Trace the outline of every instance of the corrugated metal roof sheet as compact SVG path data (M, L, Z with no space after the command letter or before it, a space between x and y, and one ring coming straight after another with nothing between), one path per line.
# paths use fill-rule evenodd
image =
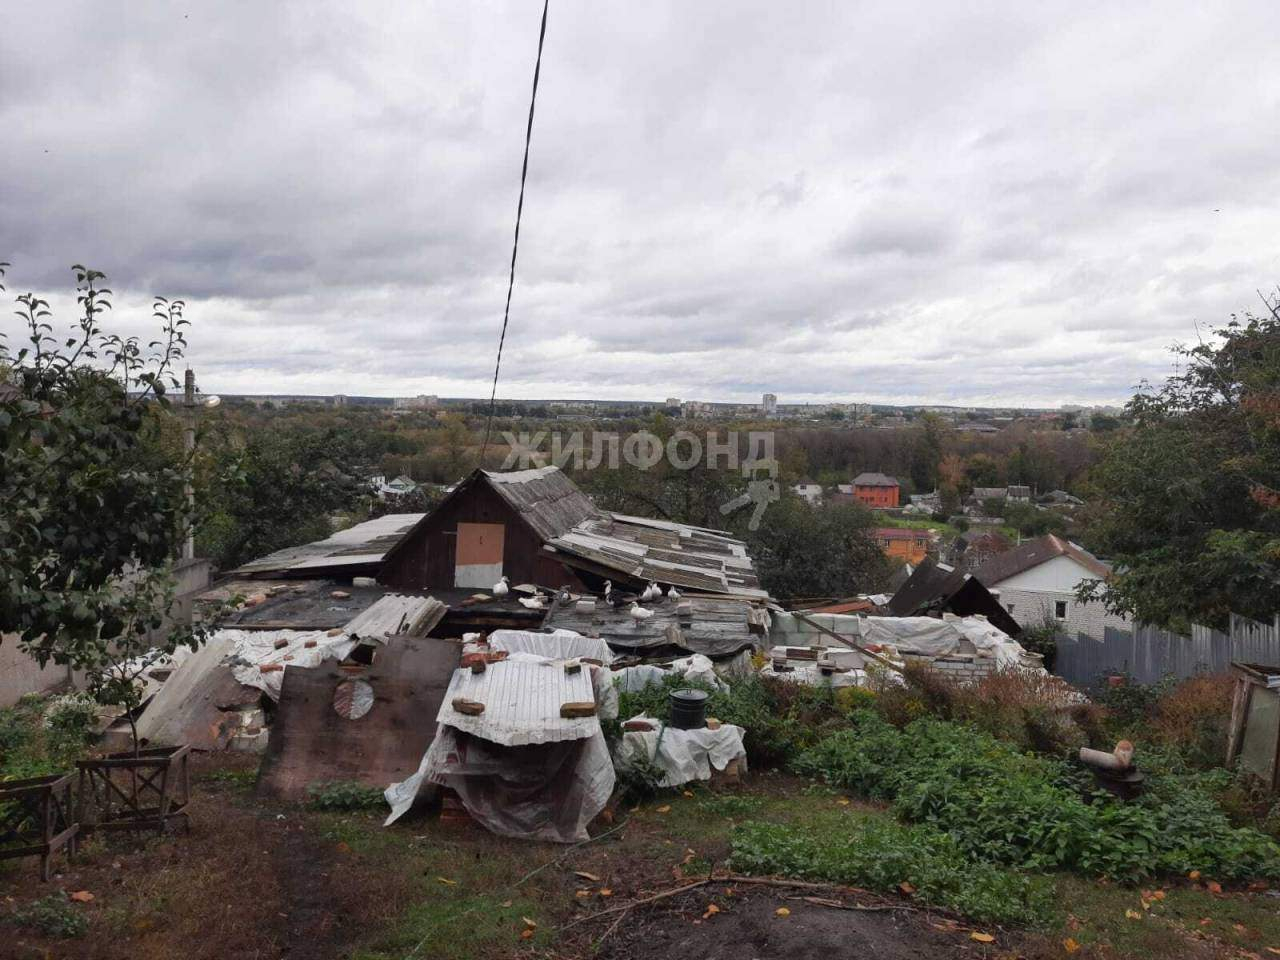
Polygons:
M382 597L354 618L345 626L344 631L349 636L370 639L383 640L390 636L403 634L425 636L442 619L448 608L446 604L431 597L408 596L399 594L389 594Z
M338 532L323 540L284 549L245 564L232 572L241 574L274 572L278 573L329 570L345 567L358 567L380 563L384 557L425 515L420 513L405 514L388 514Z
M767 592L761 589L745 544L722 531L619 514L610 514L584 520L568 532L549 541L549 547L565 556L565 562L574 565L574 558L617 572L620 578L674 585L680 588L757 599L767 599Z
M600 729L598 717L564 718L560 716L561 705L570 702L595 702L590 671L584 668L574 673L566 673L563 664L511 660L490 664L484 672L476 674L467 669L456 670L437 716L437 722L501 745L514 746L581 739L592 736ZM454 710L451 702L459 697L485 704L484 712L478 716L470 716Z

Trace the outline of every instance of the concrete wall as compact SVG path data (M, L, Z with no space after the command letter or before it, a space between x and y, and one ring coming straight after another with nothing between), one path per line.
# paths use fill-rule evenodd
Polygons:
M50 664L42 669L34 659L19 649L17 634L4 634L0 639L0 708L12 706L24 695L31 692L44 693L60 687L73 686L73 678L68 668Z
M77 688L83 685L83 677L75 675L66 667L50 664L43 668L31 657L19 649L16 635L6 634L0 639L0 709L11 706L27 693L45 693L60 688ZM177 595L171 615L172 620L189 622L195 595L208 588L211 567L208 560L196 559L175 563L174 574L177 581Z

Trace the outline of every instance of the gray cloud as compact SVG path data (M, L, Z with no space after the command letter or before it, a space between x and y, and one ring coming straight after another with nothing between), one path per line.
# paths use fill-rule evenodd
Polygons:
M787 399L1049 404L1123 399L1136 382L1168 372L1166 346L1253 304L1256 289L1280 281L1279 66L1270 53L1280 11L1262 0L1217 5L998 4L975 10L913 10L898 4L593 4L552 2L502 389L503 395L752 398L767 388ZM502 309L539 5L529 4L100 3L53 0L7 12L0 40L0 259L13 261L10 288L48 291L65 314L72 261L106 269L120 294L118 323L145 333L152 291L189 300L192 360L209 390L486 394Z

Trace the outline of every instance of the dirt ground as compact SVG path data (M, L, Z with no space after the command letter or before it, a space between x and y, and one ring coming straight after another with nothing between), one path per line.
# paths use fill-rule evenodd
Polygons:
M382 811L324 812L297 805L265 805L253 794L254 758L221 755L194 761L191 832L139 841L125 837L92 840L72 864L59 857L52 882L40 883L36 860L0 862L0 960L523 960L668 960L674 955L723 960L819 960L847 956L888 960L1013 957L1150 960L1173 956L1220 960L1263 956L1280 943L1280 898L1241 892L1212 894L1192 884L1174 888L1147 913L1136 891L1069 877L1060 880L1068 927L1048 934L972 927L902 896L719 880L644 902L725 870L733 824L745 816L789 823L852 815L857 806L794 778L762 772L740 793L722 796L700 791L662 797L640 808L615 811L609 834L579 848L498 837L456 813L381 827ZM44 897L88 924L84 936L64 938L40 933L17 916ZM62 896L83 891L93 896L88 902L66 902Z
M40 884L35 860L10 861L0 873L0 899L11 908L57 892L87 891L95 899L82 907L90 922L90 935L78 938L51 938L4 924L0 957L83 960L167 960L179 956L194 960L267 960L273 958L316 960L344 957L369 924L386 921L388 904L399 903L395 879L366 870L308 826L307 818L296 809L251 806L236 802L236 787L205 779L220 769L244 769L242 757L207 757L197 760L190 832L138 840L117 835L88 843L72 863L58 857L52 882Z
M792 960L832 960L836 957L856 957L871 960L936 960L943 957L986 956L991 948L969 938L968 928L949 925L920 913L896 909L880 900L864 911L805 902L796 891L718 883L630 913L604 942L597 956L607 960L667 960L678 955L711 960L751 960L773 958ZM868 898L856 896L845 901L851 904ZM707 915L713 903L718 912Z

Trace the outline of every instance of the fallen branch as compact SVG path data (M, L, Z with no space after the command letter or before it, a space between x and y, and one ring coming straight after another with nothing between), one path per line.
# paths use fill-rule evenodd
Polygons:
M847 904L840 901L818 897L804 896L802 897L784 897L783 899L794 901L801 901L814 905L845 910L864 912L911 911L917 911L918 908L905 904L883 904L879 905Z
M684 884L626 904L621 904L596 913L576 918L564 925L561 929L567 929L580 923L593 921L607 916L620 915L603 935L597 945L612 933L630 910L710 884L741 885L758 885L798 889L868 893L860 888L828 883L821 883L775 878L734 875L713 875L703 879ZM917 910L918 908L904 904L900 906L890 905L880 907L868 906L864 907L848 906L847 909L878 910ZM821 898L789 898L793 899L818 900ZM832 905L836 901L828 901L826 905Z
M705 879L696 881L626 904L619 905L593 914L577 918L564 925L563 929L567 929L579 923L594 920L620 912L624 913L636 907L680 894L689 890L703 886L714 881L710 879Z

